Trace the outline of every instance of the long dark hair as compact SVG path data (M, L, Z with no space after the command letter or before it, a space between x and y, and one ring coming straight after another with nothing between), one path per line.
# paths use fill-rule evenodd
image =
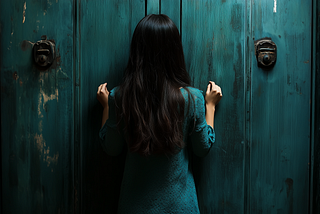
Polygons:
M182 127L184 117L185 101L181 93L179 88L190 86L190 77L186 69L184 57L179 31L171 19L167 16L162 14L156 15L152 14L145 17L140 21L135 29L132 39L130 50L129 60L126 68L123 82L120 86L119 92L121 105L118 109L118 115L124 122L127 135L128 146L131 152L136 152L145 156L153 154L173 154L184 147Z

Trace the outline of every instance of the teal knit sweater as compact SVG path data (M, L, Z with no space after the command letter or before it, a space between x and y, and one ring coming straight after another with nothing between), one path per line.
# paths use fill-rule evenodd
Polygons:
M211 126L208 126L205 119L205 107L204 98L201 91L197 89L189 87L189 90L193 99L189 99L188 92L184 89L180 90L185 99L185 104L186 108L183 127L184 142L186 142L186 146L178 153L172 156L160 155L154 155L147 157L128 151L125 166L118 209L118 213L133 214L186 213L200 213L197 200L195 185L192 172L189 165L188 149L190 149L198 156L203 157L208 153L215 140L215 133ZM109 118L101 129L99 134L102 141L102 148L110 155L119 155L126 144L124 134L118 131L115 110L114 96L117 87L110 92L109 99ZM189 110L186 109L189 104Z

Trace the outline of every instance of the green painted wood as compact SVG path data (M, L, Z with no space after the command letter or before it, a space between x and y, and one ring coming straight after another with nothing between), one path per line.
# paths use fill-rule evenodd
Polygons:
M145 15L145 1L122 0L124 1L81 1L80 6L80 52L80 70L81 82L80 86L81 120L80 124L81 154L81 164L80 168L82 177L79 197L82 213L116 213L125 158L125 152L118 157L113 157L109 156L103 151L99 140L98 133L101 125L102 109L100 104L96 98L96 88L102 83L107 82L110 90L120 83L128 58L131 39L134 30L137 24Z
M191 76L193 85L205 91L209 80L212 80L222 87L223 98L217 107L215 120L216 142L207 157L201 159L194 157L194 161L193 165L197 188L200 209L202 213L243 213L244 207L244 112L244 58L243 54L244 48L244 2L239 0L227 1L212 1L182 1L182 40L185 53L187 68Z
M180 20L181 22L180 15L180 1L182 0L161 0L161 7L160 9L162 14L165 14L170 17L170 18L175 24L181 33L180 26Z
M26 214L45 213L71 213L73 209L73 103L73 18L72 14L73 6L72 1L63 1L31 0L23 1L14 0L0 2L0 59L1 81L1 192L2 203L1 207L2 213L22 213ZM40 71L34 67L32 56L32 44L41 39L42 34L55 41L57 54L57 59L50 69L46 71Z
M320 110L319 112L320 106L320 46L320 5L319 1L315 0L313 2L313 74L312 78L313 88L312 95L313 93L312 102L313 106L312 117L312 139L313 141L311 153L312 172L311 176L312 180L310 187L311 192L310 199L311 203L310 206L310 214L315 214L320 213Z
M278 57L275 67L268 71L258 68L253 51L251 53L252 60L251 87L251 131L252 135L250 155L250 213L308 213L309 199L309 183L310 143L311 77L311 21L312 1L294 0L296 1L255 1L252 5L252 29L253 39L259 39L265 37L271 37L278 47Z
M145 0L146 2L147 8L146 12L147 10L147 14L145 15L154 14L159 14L160 12L160 4L161 0Z
M102 109L96 98L95 90L100 83L107 82L110 89L119 84L128 58L130 40L134 29L139 20L147 14L160 12L169 15L180 29L187 66L193 85L205 91L208 80L213 80L223 88L223 98L216 110L215 128L216 132L216 143L207 157L202 159L192 156L192 165L195 176L200 208L203 213L308 213L310 198L310 212L318 213L320 209L319 136L320 125L319 110L319 39L319 3L314 1L314 50L313 75L311 69L311 1L294 0L277 2L277 12L273 13L275 1L207 0L200 1L162 0L82 1L27 0L22 1L0 1L0 53L1 101L1 213L116 213L125 156L125 152L119 157L109 157L102 151L98 137ZM56 41L59 60L47 71L39 71L32 65L31 44L39 40L42 34ZM273 70L267 72L257 67L253 50L253 39L270 36L278 46L278 61ZM313 179L309 184L310 149L312 153Z

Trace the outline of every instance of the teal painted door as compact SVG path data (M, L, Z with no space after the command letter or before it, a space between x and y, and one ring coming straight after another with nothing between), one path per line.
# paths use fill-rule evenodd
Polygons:
M149 13L163 13L169 15L180 30L188 70L194 86L204 91L209 80L213 80L222 87L224 97L217 108L215 121L216 143L206 158L191 157L201 213L308 213L310 192L310 168L311 134L312 74L311 61L312 1L293 0L289 1L195 0L158 0L58 1L38 0L18 1L0 1L0 24L1 114L1 200L1 213L116 213L126 150L118 157L110 157L103 152L98 139L102 109L96 98L96 87L106 81L110 89L119 84L128 58L130 39L139 20ZM55 63L46 71L37 70L32 60L32 44L40 39L42 34L55 41L57 54ZM278 47L278 59L273 69L267 71L257 66L254 50L254 41L264 37L271 37Z
M73 89L74 84L73 66L74 62L73 55L74 33L73 5L72 1L49 1L45 0L31 1L23 1L14 0L0 2L0 33L1 104L1 210L3 214L12 213L69 213L73 211L74 196L73 192L74 186L74 116ZM56 59L52 66L47 71L40 71L34 66L32 51L33 44L41 39L41 35L46 35L49 39L53 39L56 47Z
M269 71L265 71L257 67L253 52L251 50L250 75L251 79L250 120L250 156L248 163L250 186L250 213L308 213L310 187L309 185L311 137L311 91L312 69L311 65L312 57L311 41L312 25L312 1L297 0L295 1L265 1L255 2L251 6L251 37L257 39L270 36L277 45L278 57L275 67Z

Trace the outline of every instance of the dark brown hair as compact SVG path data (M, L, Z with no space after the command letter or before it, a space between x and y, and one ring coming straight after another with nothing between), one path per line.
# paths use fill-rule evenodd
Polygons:
M186 70L184 56L179 31L171 19L167 16L162 14L156 15L152 14L145 17L138 24L133 35L130 50L129 60L126 68L123 82L120 86L119 93L120 97L119 100L121 104L117 111L120 119L124 121L125 132L128 134L128 146L131 152L136 152L145 156L153 154L173 154L184 147L182 126L184 117L185 103L184 98L179 89L181 87L185 87L190 86L190 77Z

